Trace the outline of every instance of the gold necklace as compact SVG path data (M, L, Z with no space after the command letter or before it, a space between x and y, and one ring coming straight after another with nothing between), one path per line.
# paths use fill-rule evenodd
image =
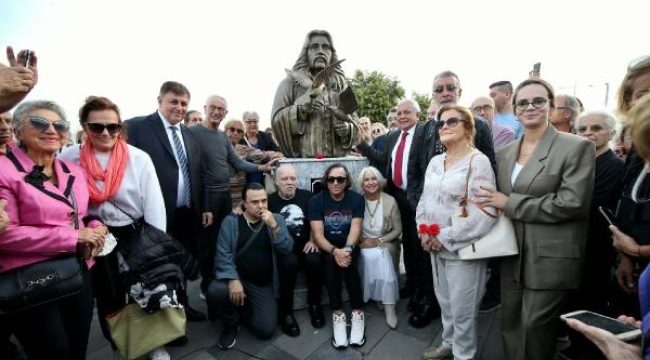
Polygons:
M370 200L365 201L365 207L368 212L370 216L370 223L371 227L374 227L375 225L375 221L374 217L380 205L381 199L381 197L380 196L377 200L377 204L375 206L374 210L371 210L369 206L368 205L368 201Z
M256 230L253 226L252 227L245 213L244 216L246 223L250 230L256 233L260 231L263 225L263 221L259 220L260 223Z

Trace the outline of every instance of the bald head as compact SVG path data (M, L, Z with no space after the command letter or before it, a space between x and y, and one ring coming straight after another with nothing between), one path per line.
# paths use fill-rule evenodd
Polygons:
M470 108L472 113L474 117L480 117L486 120L492 125L495 113L495 103L493 99L485 96L482 96L475 99L472 103Z
M288 200L293 198L296 194L297 182L297 173L295 169L292 165L288 164L283 164L276 170L275 181L276 186L279 194L281 198Z

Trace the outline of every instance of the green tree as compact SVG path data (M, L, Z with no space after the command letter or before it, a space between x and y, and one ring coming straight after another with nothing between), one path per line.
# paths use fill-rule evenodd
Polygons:
M386 116L391 108L395 106L404 95L405 91L401 86L397 79L389 77L379 71L365 72L360 70L356 70L353 78L348 78L347 80L355 94L358 103L357 114L361 117L367 117L373 122L380 122L385 123Z
M431 96L430 96L426 94L419 94L413 91L412 95L412 99L413 99L419 104L421 112L420 111L420 116L419 121L422 122L426 122L427 120L426 116L427 114L427 109L428 109L430 105L432 100Z

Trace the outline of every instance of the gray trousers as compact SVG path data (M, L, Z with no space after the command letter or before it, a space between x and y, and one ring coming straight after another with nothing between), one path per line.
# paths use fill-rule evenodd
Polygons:
M536 290L527 288L516 282L510 274L502 273L501 282L501 316L504 357L507 360L544 360L553 359L556 347L557 337L557 330L560 323L560 316L565 308L569 290Z
M209 286L207 294L208 307L217 314L222 317L224 324L230 326L239 325L239 310L244 311L244 317L250 327L257 337L264 340L272 337L275 332L277 324L277 301L274 296L271 284L262 287L254 285L241 279L244 288L244 292L246 296L243 309L233 304L230 300L229 296L228 281L224 280L213 280Z
M485 291L486 277L486 272L488 260L461 260L443 259L432 254L431 258L435 293L441 309L441 316L443 328L442 337L442 346L453 349L454 360L465 360L474 359L477 351L478 340L477 329L477 321L479 306Z

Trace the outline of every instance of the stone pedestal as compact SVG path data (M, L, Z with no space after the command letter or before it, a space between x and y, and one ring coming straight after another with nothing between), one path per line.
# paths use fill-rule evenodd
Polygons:
M310 191L319 190L321 185L320 182L327 168L331 165L339 163L345 166L349 171L354 187L359 185L355 183L362 169L370 164L366 157L359 157L349 156L349 157L314 159L288 158L280 160L278 164L291 164L295 168L298 175L298 187Z

